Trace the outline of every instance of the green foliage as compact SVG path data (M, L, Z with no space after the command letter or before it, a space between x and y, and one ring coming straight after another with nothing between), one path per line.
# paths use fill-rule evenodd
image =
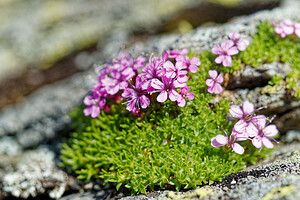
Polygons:
M274 32L274 28L268 20L258 26L258 32L255 34L251 43L247 49L236 56L241 62L254 67L260 66L264 63L268 63L272 62L277 61L290 64L292 70L286 78L280 77L275 75L269 83L269 86L266 86L263 90L263 92L272 94L277 92L283 88L286 87L286 88L294 91L294 95L296 98L300 98L297 92L300 87L299 83L300 81L300 40L297 36L293 35L287 36L286 38L282 38Z
M170 102L163 104L158 108L152 107L150 112L140 119L136 119L124 109L120 109L121 105L112 106L112 110L109 114L102 112L97 119L90 119L90 124L83 132L73 135L71 139L62 146L62 159L65 166L70 167L78 174L80 179L101 178L108 182L118 183L117 187L124 186L131 189L133 194L139 192L145 193L149 189L153 190L156 185L162 187L166 185L172 185L178 190L182 188L194 188L198 185L219 181L225 176L244 168L246 164L245 159L250 160L256 159L257 155L249 152L248 156L240 155L228 151L224 148L215 148L210 145L210 139L218 134L224 134L218 127L219 125L229 131L233 124L225 121L229 106L229 100L223 99L217 104L213 104L213 96L206 93L200 93L184 108L179 110ZM192 84L195 92L204 89L197 83L201 73L193 76Z
M184 108L179 108L172 102L168 101L163 104L151 103L141 118L136 118L129 113L122 104L113 104L109 113L101 112L98 118L93 119L88 117L83 117L82 108L76 109L71 115L73 119L73 127L76 131L68 141L62 145L61 158L65 167L69 167L78 174L78 178L86 180L93 178L100 178L106 182L115 182L117 189L124 187L129 188L133 194L153 190L155 186L166 187L173 187L179 190L183 188L194 188L198 185L209 184L220 180L231 173L242 170L248 162L254 164L258 159L267 156L270 150L263 148L260 152L248 141L240 143L245 147L245 154L241 155L231 152L225 147L215 148L210 145L211 138L219 134L225 134L217 127L221 127L229 133L233 126L233 122L226 120L230 104L229 100L221 98L217 102L214 95L207 93L207 87L204 82L209 76L207 72L211 69L215 69L219 72L226 73L232 73L242 68L245 64L257 67L264 63L276 61L288 62L294 70L286 77L274 76L269 82L269 87L276 87L280 85L294 91L296 97L300 98L300 89L298 84L300 77L300 59L299 55L300 51L300 40L292 36L282 39L274 33L274 29L268 21L258 26L258 33L254 36L251 44L246 50L233 57L233 63L231 67L224 67L214 63L216 56L209 51L205 51L197 55L202 63L198 72L190 77L188 85L195 96L194 101L188 101ZM190 52L189 57L196 56Z
M198 73L194 74L189 81L190 89L196 94L194 101L188 101L184 108L179 108L169 101L163 104L151 104L142 118L136 119L120 104L112 105L111 112L107 113L102 112L98 118L92 119L83 117L82 110L78 109L72 114L78 133L74 134L70 140L62 146L61 156L64 166L69 167L78 174L78 178L88 180L92 178L101 178L108 182L116 182L118 190L121 186L131 189L133 194L141 192L145 193L149 190L153 190L155 186L164 187L169 184L178 190L182 188L194 188L198 185L211 184L215 181L219 181L230 173L239 171L244 168L247 162L254 162L259 155L263 157L264 153L253 148L248 150L249 155L241 155L228 151L225 147L217 148L212 147L210 143L211 138L219 134L225 134L217 127L221 127L230 132L234 123L225 120L230 106L229 100L221 99L217 104L214 100L214 95L209 94L204 83L208 76L207 71L209 70L211 61L203 58L201 67ZM245 143L246 148L252 145ZM202 53L201 57L206 55Z

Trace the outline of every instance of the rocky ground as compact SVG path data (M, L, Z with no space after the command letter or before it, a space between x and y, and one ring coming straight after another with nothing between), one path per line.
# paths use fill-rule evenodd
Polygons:
M4 105L0 112L0 199L21 198L60 198L65 200L70 199L112 199L116 198L133 199L182 199L186 198L221 199L300 199L299 189L300 185L300 135L300 102L286 98L285 91L271 95L261 95L261 90L265 81L260 80L268 80L272 74L277 73L285 76L290 66L277 63L265 64L257 69L247 66L241 71L235 74L223 95L225 95L234 101L251 97L251 101L256 103L256 106L268 106L265 112L272 114L277 113L277 124L282 134L281 143L270 158L248 168L241 172L232 174L219 183L180 193L169 191L156 191L147 195L129 196L126 191L116 192L112 186L108 185L104 187L98 182L85 184L79 181L65 169L59 168L59 144L70 135L70 119L67 112L81 103L83 97L93 83L94 71L90 63L102 63L114 56L114 52L118 52L122 43L131 39L121 34L124 28L119 24L110 29L110 37L104 42L99 42L101 48L75 53L72 62L76 61L78 69L68 75L44 83L28 92L21 95L22 99L14 100L15 104L8 106L11 102ZM223 25L203 26L184 34L173 33L160 36L150 36L142 40L132 40L131 44L126 50L138 55L141 51L146 54L155 53L159 54L164 50L174 48L179 49L188 48L196 52L209 49L223 41L228 33L235 31L242 33L250 39L255 32L257 23L267 20L282 20L288 18L299 21L300 2L296 0L287 0L277 1L268 0L261 4L260 8L275 8L271 10L264 10L248 16L238 17ZM190 19L179 11L179 7L192 10L207 5L207 1L189 1L189 4L181 5L172 11L173 15L169 14L168 21L162 13L157 19L152 19L143 25L147 28L157 27L157 32L173 29L167 24L181 19ZM130 21L130 26L135 28L136 21L129 20L136 15L126 16L121 24ZM85 8L95 10L95 15L91 23L101 17L97 10L101 5L97 7ZM248 2L263 2L241 0L242 5L247 8L254 5ZM159 27L157 21L165 19L165 27ZM196 27L201 21L190 23ZM223 10L235 8L226 5ZM78 12L78 7L74 6L74 13ZM6 94L10 90L3 90L1 94ZM107 5L109 1L103 1L103 5ZM1 78L3 89L5 80ZM146 13L142 19L148 19ZM257 84L249 86L253 81ZM221 7L218 3L213 5ZM129 30L135 31L137 29L133 28ZM121 9L123 4L119 4ZM100 31L100 27L95 31ZM24 94L28 95L24 99Z

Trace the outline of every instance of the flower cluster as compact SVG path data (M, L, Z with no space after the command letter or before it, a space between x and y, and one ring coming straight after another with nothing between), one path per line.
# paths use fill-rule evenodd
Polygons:
M300 23L294 22L289 19L286 19L278 24L274 22L270 23L275 27L275 32L281 36L283 38L284 38L289 35L295 34L296 35L300 38Z
M242 38L240 34L236 32L235 32L228 34L228 40L220 45L217 45L212 48L212 53L218 55L214 61L218 64L222 63L224 67L228 67L232 65L232 60L231 56L239 53L239 51L243 51L247 48L249 44L248 40ZM206 84L208 87L208 92L213 94L213 93L217 94L221 93L223 89L222 88L221 84L223 81L223 75L222 73L218 74L219 73L215 70L209 70L209 74L210 78L206 80Z
M118 102L119 101L125 100L126 108L129 111L136 114L139 113L141 108L146 108L150 105L150 101L154 94L158 94L156 98L157 102L164 102L168 99L177 103L177 106L184 107L186 103L186 99L190 100L194 100L194 94L189 91L189 87L187 86L188 72L195 73L198 71L198 66L201 64L199 59L195 57L190 59L187 55L188 51L186 48L180 51L171 50L169 53L165 51L161 57L152 57L146 64L146 57L140 56L134 60L131 55L126 53L122 54L115 60L100 67L103 70L98 70L98 81L91 91L91 95L86 96L83 102L89 107L84 109L84 113L86 116L90 115L94 118L98 116L102 110L109 110L108 99Z
M239 53L239 51L243 51L248 47L249 43L249 41L243 38L242 37L239 33L235 32L228 34L228 40L220 45L217 45L212 48L212 53L216 55L218 55L215 60L216 63L219 64L223 63L223 66L228 67L232 65L232 60L231 56L235 55Z
M267 148L273 148L274 146L270 140L277 142L273 137L273 136L277 135L278 131L275 125L268 125L273 121L269 119L263 115L255 115L255 112L261 109L261 108L255 110L253 104L246 100L241 107L236 105L232 105L229 111L232 117L237 118L238 120L234 127L230 136L223 130L227 136L222 135L218 135L210 140L213 147L218 147L226 145L227 147L231 149L235 152L239 154L244 154L244 148L236 142L239 141L250 140L255 147L261 150L264 145Z

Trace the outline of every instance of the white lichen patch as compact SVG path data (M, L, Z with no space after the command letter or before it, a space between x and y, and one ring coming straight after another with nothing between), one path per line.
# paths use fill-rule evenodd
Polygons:
M3 190L7 195L11 195L20 198L36 197L37 195L45 193L47 191L49 191L49 196L56 199L60 198L63 194L65 190L66 184L67 176L62 170L58 169L55 165L54 157L54 153L50 151L46 148L40 148L34 151L30 151L24 154L17 166L17 170L13 173L9 173L3 177Z

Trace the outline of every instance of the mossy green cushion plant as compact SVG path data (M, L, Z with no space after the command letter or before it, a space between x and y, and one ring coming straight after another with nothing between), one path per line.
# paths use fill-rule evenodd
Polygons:
M188 57L198 56L201 63L197 73L190 74L187 83L194 96L193 100L187 99L185 106L180 107L178 102L172 101L172 97L163 103L156 102L160 94L162 90L158 91L158 86L152 91L152 95L141 93L134 80L131 88L139 92L134 97L129 95L134 93L129 91L126 97L130 97L126 106L120 102L120 96L115 93L114 99L107 99L97 106L101 107L101 112L92 107L96 104L90 104L90 110L86 111L85 115L93 115L94 118L84 116L81 107L72 112L73 124L76 131L68 141L62 145L61 158L65 167L69 167L78 174L78 178L86 180L93 178L103 179L104 183L111 182L116 183L117 190L121 187L129 188L133 194L140 193L146 193L156 187L181 189L194 188L198 185L209 184L220 180L231 173L242 170L249 163L255 163L258 158L267 156L270 150L265 148L259 149L255 148L249 140L239 142L245 149L244 154L238 154L226 147L215 148L211 145L212 139L218 135L224 135L220 127L230 134L235 121L227 120L231 103L229 100L219 97L217 101L215 95L207 92L206 80L209 78L208 71L212 69L216 69L224 74L241 69L243 64L250 64L256 66L265 62L270 62L281 59L290 62L294 70L299 74L299 68L295 68L294 64L296 56L287 49L294 48L294 53L299 52L299 42L297 38L289 37L276 48L280 53L270 55L262 51L273 51L274 41L280 42L281 38L276 35L269 22L259 24L258 31L247 49L232 57L232 66L226 68L214 63L215 56L209 51L202 52L198 55L190 53ZM289 52L288 56L283 57L281 52ZM290 74L298 81L300 77ZM92 99L88 99L93 103L100 103ZM149 102L143 96L149 97ZM133 100L134 104L130 104Z

